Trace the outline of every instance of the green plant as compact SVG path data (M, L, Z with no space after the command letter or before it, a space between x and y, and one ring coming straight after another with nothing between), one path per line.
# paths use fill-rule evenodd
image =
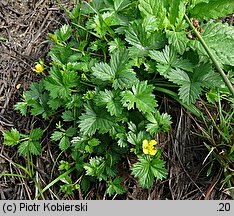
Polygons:
M50 49L49 55L51 59L50 66L45 67L48 75L42 78L39 83L33 83L28 91L23 93L23 101L16 104L15 109L20 111L24 116L28 112L35 116L40 116L44 119L57 124L51 136L51 142L59 146L60 150L70 152L73 162L62 162L63 166L59 169L65 172L53 183L63 179L64 184L60 189L68 195L79 188L87 192L91 182L96 179L107 182L107 192L110 196L123 193L124 189L121 183L121 179L118 175L117 165L128 156L138 158L137 162L131 165L131 173L139 179L139 184L145 188L151 188L155 178L160 180L167 177L164 161L160 159L161 155L161 148L144 155L142 146L144 140L154 140L155 135L170 131L171 117L167 114L161 114L158 107L159 95L165 93L179 102L198 117L204 116L194 105L203 92L218 90L223 83L222 77L226 80L226 74L219 75L213 66L212 60L219 68L223 65L234 66L233 54L228 45L234 43L233 28L227 25L210 21L198 27L203 29L202 37L199 33L199 39L203 38L215 57L211 60L204 47L204 43L200 43L195 37L189 38L192 31L198 33L187 18L186 13L192 16L201 10L200 19L207 19L207 14L201 12L208 7L212 8L212 19L227 14L233 3L227 1L220 7L218 12L213 9L220 4L217 0L204 1L186 0L166 0L162 1L148 0L109 0L101 1L97 0L89 3L81 1L68 15L71 21L52 34L48 35L53 45ZM15 131L5 132L5 144L8 144L8 135L13 136L12 145L19 143L19 132ZM40 147L32 130L29 151L35 154L34 146ZM78 179L73 183L70 173L75 172ZM48 189L53 184L49 184L42 192ZM228 85L230 92L233 85ZM221 34L222 40L218 41Z

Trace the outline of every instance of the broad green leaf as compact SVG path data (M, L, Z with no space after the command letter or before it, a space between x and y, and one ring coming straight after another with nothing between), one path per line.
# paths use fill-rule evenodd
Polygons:
M232 0L209 0L209 1L198 3L194 8L190 10L190 13L191 17L195 17L200 19L204 19L208 20L212 18L213 19L226 16L227 15L232 14L234 11L234 1Z
M54 141L58 141L59 140L64 136L64 132L59 131L55 131L55 133L54 131L50 138Z
M177 55L175 51L172 47L166 46L165 45L165 49L162 52L154 50L150 51L150 52L149 56L153 59L157 61L159 63L163 64L167 64L171 66L173 66L175 63L177 59Z
M167 3L169 3L165 0L139 0L139 9L142 13L144 18L145 18L145 22L152 22L155 27L154 26L154 30L159 29L163 29L167 26L169 22L167 16Z
M182 23L184 18L186 8L184 2L181 0L168 0L169 6L169 10L168 17L170 24L172 28L172 29L176 29L181 26Z
M178 68L183 69L189 71L193 71L194 66L193 65L189 60L181 58L178 57L174 47L172 46L165 46L164 50L160 52L160 51L153 50L149 52L149 56L154 60L157 62L157 69L160 74L167 78L168 77L168 73L170 72L172 68Z
M201 93L202 91L202 84L200 81L196 80L193 81L186 72L183 71L179 69L174 70L174 68L169 74L169 80L181 86L179 90L179 95L181 100L186 103L189 104L194 103Z
M107 63L102 63L102 62L100 63L96 63L94 67L92 67L93 75L97 78L103 81L106 81L113 82L113 81L115 77L115 73L112 69Z
M144 113L148 112L152 112L154 111L156 106L157 106L157 102L153 93L152 93L154 88L152 85L148 85L147 82L147 81L138 82L138 83L132 87L131 91L129 90L122 92L122 100L123 106L127 107L128 110L136 108Z
M76 131L77 130L73 127L70 127L66 130L65 135L68 137L73 137L75 135Z
M92 139L88 141L88 144L93 147L97 146L101 143L98 139L94 138L92 138Z
M96 157L98 156L91 158L90 159L89 163L85 163L84 166L85 171L86 169L86 175L88 175L96 177L101 181L102 180L106 180L106 176L104 174L105 166L105 162L103 157Z
M66 110L62 113L62 117L65 122L68 121L73 121L74 119L74 115L72 111L70 110Z
M122 92L118 91L114 91L116 90L110 91L111 90L107 90L103 91L100 91L96 97L95 100L97 105L105 105L109 113L113 116L113 115L118 116L122 114L123 108L123 107L120 100L121 99L119 95Z
M35 141L39 140L42 136L44 131L43 130L39 128L34 128L36 129L32 129L30 132L30 133L29 137L34 141Z
M140 156L139 158L139 162L133 164L132 168L132 174L139 179L139 181L140 185L144 188L149 188L151 187L153 183L155 178L161 180L167 176L167 171L165 168L165 162L158 159L153 159L149 157L151 156Z
M142 143L145 137L145 133L142 131L141 131L138 133L134 133L131 131L129 131L127 135L127 141L133 145L138 146L140 146Z
M148 46L147 38L147 34L142 25L141 22L137 21L136 21L131 24L126 32L126 40L127 42L140 50L146 50L147 44Z
M50 75L47 77L46 78L44 83L45 89L46 89L50 92L50 96L53 98L61 97L61 98L65 99L69 96L71 95L71 88L72 88L78 85L79 79L76 72L72 71L64 71L59 68L55 66L53 66L50 71Z
M41 146L39 142L35 141L31 141L27 140L29 141L25 141L20 144L18 148L18 151L20 155L25 155L29 152L30 152L34 155L40 155L41 151Z
M8 145L12 146L17 145L20 141L20 134L16 129L12 128L11 131L3 131L4 142L2 142L6 145Z
M164 177L165 179L168 173L166 169L165 168L165 163L167 162L157 159L153 159L152 162L151 170L156 178L160 180L164 179Z
M112 180L109 180L108 183L107 193L110 197L111 196L115 194L122 194L126 192L124 188L121 184L122 180L120 177L115 178L112 182Z
M233 49L234 41L234 27L227 24L217 23L210 21L209 23L202 25L201 26L203 30L202 37L208 46L211 50L217 61L221 64L225 64L229 65L234 66L234 53ZM204 55L205 59L203 60L207 61L207 53L202 46L199 41L193 40L191 43L192 48L197 49L199 52L200 56Z
M114 0L114 8L117 13L118 13L122 11L123 11L130 6L133 2L132 0Z
M68 40L71 36L72 35L71 28L69 25L66 24L64 25L60 28L59 33L60 40L64 41L64 42Z
M59 148L63 151L69 148L70 146L70 141L68 137L67 136L63 136L59 143Z
M166 113L160 114L160 113L157 109L155 113L150 113L146 114L146 117L149 122L151 122L146 125L147 132L148 131L152 134L159 134L161 132L168 132L171 124L172 123L171 118L171 116Z
M91 135L95 134L96 131L99 131L99 133L105 133L111 130L111 129L115 124L115 118L109 115L110 114L103 109L95 109L89 105L85 105L85 113L84 113L78 118L80 119L79 124L80 131L85 135Z
M17 102L14 106L14 108L15 110L19 110L22 115L22 116L26 116L27 112L27 109L28 105L26 101L21 101L23 102Z
M186 36L185 32L181 31L182 32L172 31L168 31L167 30L166 35L168 39L169 44L173 46L176 50L178 53L182 55L185 51L187 46L187 44L189 41L189 40Z
M39 99L43 92L44 88L44 82L42 79L40 82L36 83L35 82L30 85L30 90L26 91L25 93L25 97L26 101L35 100Z
M115 89L122 89L126 87L131 87L137 80L136 75L131 66L128 59L128 54L126 50L122 50L111 55L111 57L110 64L104 63L98 63L93 67L92 68L93 74L96 78L101 80L104 81L109 81Z

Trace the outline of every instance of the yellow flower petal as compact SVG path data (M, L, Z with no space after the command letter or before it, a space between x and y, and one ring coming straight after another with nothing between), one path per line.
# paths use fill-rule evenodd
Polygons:
M158 143L154 140L150 140L149 143L150 146L153 146L157 144Z
M143 153L146 154L155 155L157 151L154 146L158 143L154 140L149 140L151 141L145 140L143 140L142 149L143 147Z
M147 148L143 148L143 153L145 154L149 154L149 150Z
M44 66L41 64L36 64L35 67L36 68L32 70L36 72L38 73L42 73L44 70Z
M143 140L143 144L142 147L143 149L148 147L149 143L148 144L148 140Z
M155 155L157 151L156 149L150 149L148 153L148 154L153 155Z

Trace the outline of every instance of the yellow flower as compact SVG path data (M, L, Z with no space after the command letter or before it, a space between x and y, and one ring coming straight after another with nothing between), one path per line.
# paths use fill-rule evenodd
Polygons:
M44 70L44 66L42 64L38 63L34 66L36 67L32 70L38 73L43 73Z
M154 146L158 143L154 140L149 140L151 141L145 140L143 140L143 144L142 146L144 154L155 155L157 151Z

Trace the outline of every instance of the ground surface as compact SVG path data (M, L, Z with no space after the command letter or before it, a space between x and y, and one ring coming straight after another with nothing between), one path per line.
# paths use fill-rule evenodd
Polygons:
M46 55L49 49L50 44L48 43L46 35L68 21L65 12L53 1L45 0L0 0L0 132L13 127L24 133L29 131L31 124L36 123L44 124L38 119L28 116L24 118L17 112L13 108L14 104L20 100L23 91L27 89L32 81L36 81L40 79L40 75L34 73L32 70L35 61L41 58L47 59ZM203 141L194 134L197 130L195 120L178 105L165 98L163 105L166 111L172 115L174 123L170 132L165 138L160 137L165 158L169 172L168 178L162 182L155 182L154 186L149 190L143 190L137 186L136 181L128 173L124 174L125 178L124 184L127 190L127 195L115 198L129 199L229 199L226 195L219 191L220 185L218 185L209 193L209 188L215 178L216 173L208 177L206 175L207 168L202 164L204 159L208 153L203 144ZM16 177L0 177L0 199L32 199L38 194L33 183L28 179L23 180ZM43 187L52 181L56 177L56 173L50 173L55 159L56 151L56 146L45 145L43 149L43 153L35 162L38 172L42 178L38 180ZM22 170L12 164L12 161L26 166L26 162L24 158L18 156L15 150L7 147L2 144L2 138L0 138L0 172L22 174ZM69 198L67 199L105 199L106 197L101 184L96 184L85 197L80 191ZM64 198L62 193L59 192L59 186L57 185L53 188L54 196L49 193L45 195L47 199ZM74 2L62 0L61 2L68 8L71 8Z

